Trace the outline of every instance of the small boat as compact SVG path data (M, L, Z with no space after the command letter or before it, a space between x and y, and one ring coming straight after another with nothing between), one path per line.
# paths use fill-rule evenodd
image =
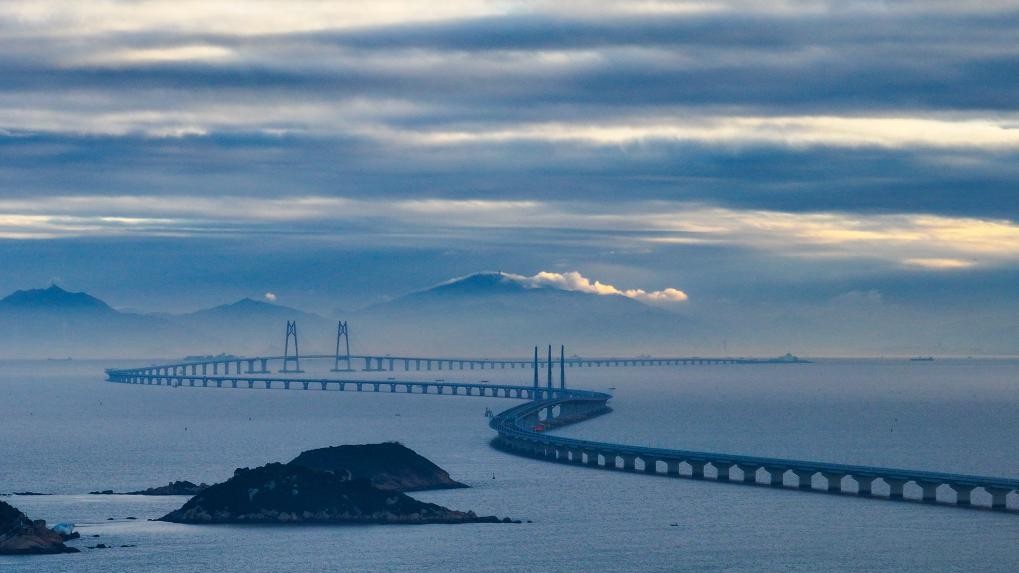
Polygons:
M934 361L934 358L931 356L922 357L924 356L918 356L916 357L911 357L909 360L913 362L929 362Z
M608 389L608 390L613 391L617 390L615 386L610 386Z

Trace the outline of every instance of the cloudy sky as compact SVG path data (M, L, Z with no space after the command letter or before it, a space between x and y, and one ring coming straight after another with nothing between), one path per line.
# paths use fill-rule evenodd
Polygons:
M415 2L410 0L245 2L181 0L64 2L37 0L0 5L0 291L58 283L99 295L116 306L145 310L186 310L271 291L279 302L329 314L363 306L478 270L500 270L528 277L554 272L627 292L673 293L653 302L729 325L732 340L751 347L763 329L874 353L901 349L921 331L931 351L999 351L1002 345L966 342L966 337L1019 343L1019 1L565 0Z

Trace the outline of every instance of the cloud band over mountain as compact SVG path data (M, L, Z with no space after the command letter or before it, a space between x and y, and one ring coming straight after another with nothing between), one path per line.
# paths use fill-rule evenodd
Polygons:
M687 293L674 288L668 288L649 292L642 289L620 289L612 285L589 279L576 271L571 271L563 273L541 271L532 276L503 273L505 277L530 287L551 287L569 291L574 291L600 295L617 295L635 299L643 302L655 304L683 302L688 300Z

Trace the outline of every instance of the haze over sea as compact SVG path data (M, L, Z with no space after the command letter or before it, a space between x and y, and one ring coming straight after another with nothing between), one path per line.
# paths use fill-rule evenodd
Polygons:
M35 491L57 495L4 497L34 518L75 522L83 537L76 547L102 542L114 548L79 554L0 559L0 571L235 571L328 570L361 571L848 571L1016 571L1019 567L1019 521L1016 514L869 500L592 470L517 457L492 449L484 409L505 410L517 401L497 398L126 386L103 382L102 368L132 364L77 361L0 361L0 492ZM613 413L563 430L571 435L628 443L1005 476L1019 475L1019 360L959 360L917 363L901 360L822 360L811 364L569 369L568 385L601 390L614 386ZM517 525L399 526L200 526L147 522L184 503L185 497L85 496L96 489L135 490L177 480L223 482L235 468L288 460L308 448L399 439L473 488L412 494L450 507L533 521ZM360 374L355 376L464 379L529 384L528 370Z

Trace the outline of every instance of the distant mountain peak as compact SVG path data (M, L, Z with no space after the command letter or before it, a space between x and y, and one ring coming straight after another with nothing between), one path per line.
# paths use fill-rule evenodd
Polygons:
M244 297L232 303L221 305L223 307L263 307L270 306L275 307L280 306L266 301L258 300L248 297Z
M262 300L246 297L233 302L195 311L187 316L212 316L216 315L225 317L230 316L236 317L241 316L270 316L280 318L321 318L316 315L286 306Z
M9 308L67 310L87 310L112 311L111 307L101 300L84 292L70 292L53 283L49 287L42 289L35 289L19 290L0 300L0 304Z
M521 290L528 287L516 279L514 275L502 272L483 271L451 279L428 289L428 291L447 290L469 291L473 290L478 291L496 289L504 290L508 289L515 290Z

